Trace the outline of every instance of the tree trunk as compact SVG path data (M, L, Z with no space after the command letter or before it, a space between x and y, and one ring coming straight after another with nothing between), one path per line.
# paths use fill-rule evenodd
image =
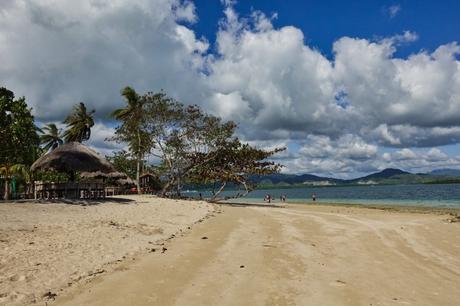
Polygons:
M243 193L236 193L238 194L231 196L225 198L229 199L234 199L246 196L250 192L252 191L247 184L247 182L243 180L237 181L244 186L245 190L245 192ZM224 183L211 199L213 202L216 199L218 194L222 192L226 184L227 183Z
M226 182L224 182L217 192L213 194L213 198L212 196L211 201L212 201L216 200L217 196L223 191L226 185Z
M170 188L170 187L174 185L175 179L173 179L175 178L171 179L164 185L162 190L160 194L161 197L164 197L166 193Z
M177 183L176 187L177 193L177 195L180 199L181 195L181 179L179 175L176 181Z
M143 155L141 159L142 163L141 172L142 173L144 174L145 172L145 155Z
M5 187L4 192L5 190L4 199L5 200L7 201L10 200L10 183L8 178L5 178Z
M245 188L245 193L240 196L245 196L251 191L248 187L245 181L243 181L242 180L241 185L242 183Z

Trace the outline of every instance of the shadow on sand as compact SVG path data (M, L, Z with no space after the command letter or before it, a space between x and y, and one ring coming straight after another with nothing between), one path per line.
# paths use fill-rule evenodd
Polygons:
M286 206L286 204L285 203L281 204L274 204L276 203L271 204L257 203L245 202L247 203L239 202L228 202L214 201L210 201L210 203L212 203L220 205L226 205L234 207L264 207L281 208L285 208Z
M122 198L117 197L117 198L108 197L104 199L41 199L37 200L33 199L15 200L11 201L0 201L0 203L19 203L17 204L23 203L46 204L66 204L71 205L90 206L97 205L105 203L130 204L134 204L136 201L132 199Z

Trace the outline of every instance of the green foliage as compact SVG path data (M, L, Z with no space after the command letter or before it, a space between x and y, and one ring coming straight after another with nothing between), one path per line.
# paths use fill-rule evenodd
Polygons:
M48 171L40 171L36 173L35 174L35 180L39 181L48 182L66 182L70 180L70 178L68 174L55 171L51 170L46 170Z
M75 106L72 113L65 119L63 123L67 124L67 129L64 133L64 138L66 142L81 142L89 140L91 133L91 129L94 125L93 115L95 112L95 110L88 112L86 107L84 103L80 102L79 104Z
M63 141L59 130L55 124L53 123L49 123L51 124L48 124L42 128L42 135L40 135L40 143L45 146L43 146L43 148L47 153L50 149L53 150L64 143L63 142Z
M35 160L39 151L39 138L37 132L37 128L34 123L34 118L31 113L31 109L27 105L24 98L15 99L14 93L6 88L0 88L0 174L4 181L4 195L5 199L10 199L10 182L13 177L22 175L30 182L30 178L26 173L30 166Z
M27 105L24 98L14 99L14 93L5 88L0 88L0 165L6 165L21 164L30 165L35 161L39 142L39 137L37 133L37 128L34 123L34 118L31 113L31 109Z
M11 188L10 183L13 178L19 177L23 176L24 180L30 181L30 175L29 177L28 167L22 164L16 164L12 165L4 165L0 166L0 174L5 180L4 200L9 200L11 197Z
M116 129L115 135L113 139L115 141L128 143L131 153L136 156L141 157L150 150L151 143L145 130L146 121L145 106L145 100L141 97L130 87L126 87L121 92L127 104L126 108L121 108L116 110L111 113L111 117L121 122L121 123Z
M162 163L160 168L168 179L167 183L164 186L162 193L171 192L174 187L177 194L180 195L180 190L183 183L187 180L190 173L194 168L210 160L215 153L216 148L228 138L233 135L236 125L232 122L222 122L220 118L206 114L196 105L189 106L187 107L171 98L162 92L155 94L149 93L144 96L146 109L145 113L147 117L146 131L153 141L153 148L151 154L161 159Z
M273 150L263 150L255 148L247 144L242 143L235 138L228 141L222 142L213 153L213 157L205 163L199 163L199 166L194 168L190 176L190 180L196 184L220 184L219 191L212 190L214 194L213 199L215 199L228 183L239 184L243 185L245 189L245 193L236 196L244 196L255 188L256 184L249 181L250 176L257 175L266 175L279 172L281 165L267 160L271 156L286 149L283 148L277 148Z
M117 152L115 152L110 156L106 156L106 159L114 166L117 171L127 174L130 178L132 178L136 177L136 166L137 168L136 162L137 164L136 159L132 158L131 154L123 150Z

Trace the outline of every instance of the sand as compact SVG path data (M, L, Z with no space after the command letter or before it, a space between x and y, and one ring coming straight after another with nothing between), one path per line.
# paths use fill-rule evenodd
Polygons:
M165 245L166 251L147 254L137 261L123 264L123 269L95 277L91 282L74 286L56 299L54 305L448 305L459 305L460 297L460 222L447 222L448 215L414 213L349 207L289 205L285 208L251 207L223 207L223 212L195 226L191 232L168 241Z
M103 202L80 202L75 205L60 203L39 204L35 203L0 203L0 305L20 305L36 303L43 305L78 284L84 283L99 275L118 270L125 262L133 262L144 254L155 251L160 253L163 248L162 244L165 240L190 230L193 224L201 221L214 211L215 206L204 202L181 201L161 199L148 196L130 196Z

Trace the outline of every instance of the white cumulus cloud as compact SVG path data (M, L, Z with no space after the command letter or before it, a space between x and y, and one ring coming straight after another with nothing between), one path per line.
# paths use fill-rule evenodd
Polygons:
M320 173L346 173L375 170L391 164L417 168L440 164L452 165L457 159L446 155L439 148L421 152L416 147L432 147L460 143L460 47L455 41L438 46L434 51L422 50L404 58L395 56L398 46L417 40L418 34L408 31L378 39L342 37L332 44L333 57L329 58L313 47L306 44L303 32L295 26L275 27L272 22L277 15L268 16L256 10L242 18L234 8L235 1L222 0L224 13L213 45L204 37L198 37L191 26L199 20L199 13L191 0L7 0L0 9L0 85L8 87L19 96L25 96L40 122L61 121L77 102L84 101L90 109L95 107L98 125L93 142L95 146L109 150L114 146L103 141L112 130L107 113L124 104L119 91L129 84L141 92L163 90L186 104L198 104L217 115L240 122L240 137L254 143L277 144L298 144L299 152L287 152L283 155L288 171L306 171ZM380 153L380 147L394 147L399 151ZM394 6L392 15L396 16L402 7Z

